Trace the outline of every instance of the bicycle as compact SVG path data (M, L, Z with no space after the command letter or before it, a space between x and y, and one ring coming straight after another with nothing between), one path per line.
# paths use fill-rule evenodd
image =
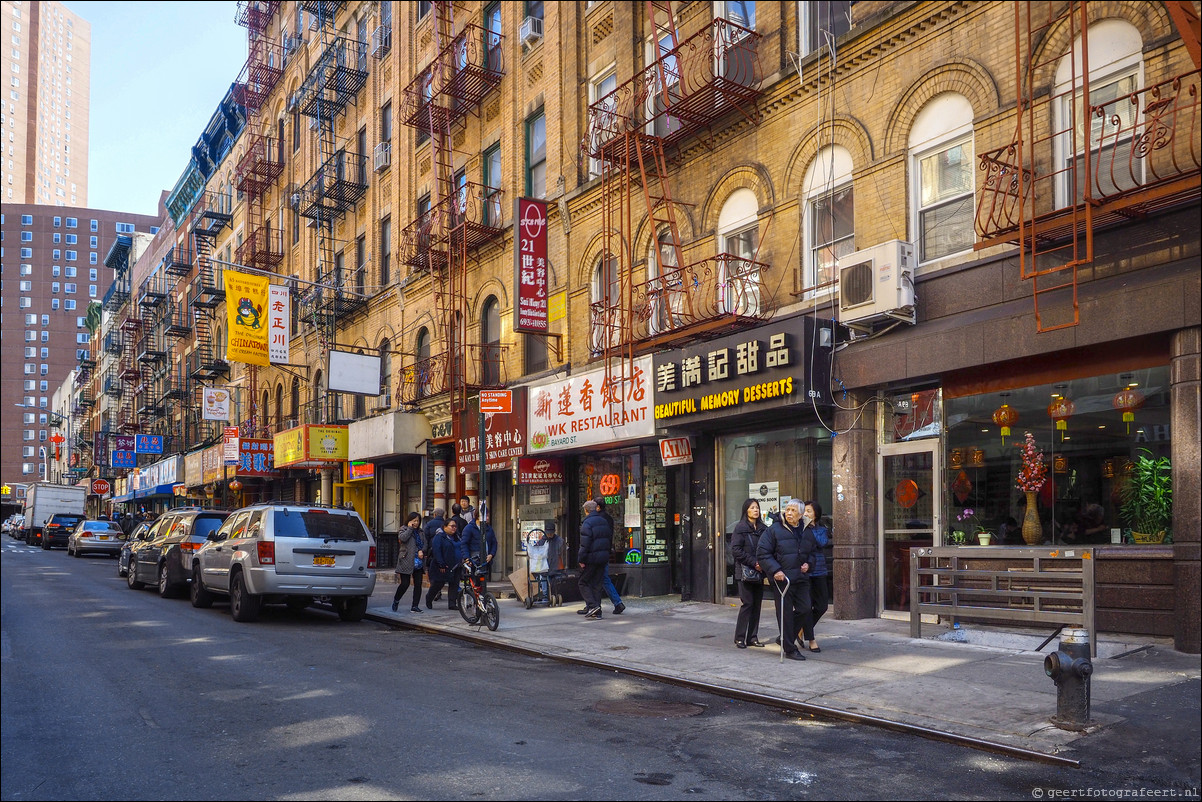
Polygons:
M468 624L474 626L485 625L491 631L496 631L499 626L499 606L494 596L486 590L487 569L475 566L470 560L465 560L459 565L460 589L458 597L458 609L461 616Z

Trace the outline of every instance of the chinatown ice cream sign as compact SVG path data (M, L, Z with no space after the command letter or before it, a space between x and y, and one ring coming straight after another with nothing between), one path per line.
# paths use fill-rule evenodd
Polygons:
M647 356L632 360L613 360L610 366L528 388L528 453L532 455L586 446L650 437L654 434L652 357Z

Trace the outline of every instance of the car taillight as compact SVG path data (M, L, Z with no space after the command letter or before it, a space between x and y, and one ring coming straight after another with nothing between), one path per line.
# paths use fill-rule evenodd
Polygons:
M369 561L368 568L375 568L377 561L377 553L376 546L371 546L369 549Z
M188 541L184 541L179 544L180 551L193 552L200 548L200 544L198 543Z
M259 541L257 544L257 554L259 565L274 565L274 542L270 541Z

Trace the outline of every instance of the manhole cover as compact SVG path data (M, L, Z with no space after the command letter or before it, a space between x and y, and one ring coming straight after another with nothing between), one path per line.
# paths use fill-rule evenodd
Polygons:
M601 700L594 704L594 710L600 713L640 717L673 718L688 717L702 714L706 710L703 706L696 704L654 700Z

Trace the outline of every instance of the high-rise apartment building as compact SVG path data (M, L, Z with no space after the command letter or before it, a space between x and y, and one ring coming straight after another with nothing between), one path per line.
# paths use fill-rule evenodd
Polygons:
M0 71L4 94L0 99L3 156L0 160L0 198L3 202L82 207L87 205L90 68L90 24L58 2L22 2L18 0L3 0L3 56Z
M3 238L2 280L0 292L0 428L5 434L0 440L0 480L9 484L35 481L43 475L47 443L55 417L48 412L53 392L78 364L80 350L87 350L90 336L85 319L90 302L100 302L113 281L113 271L105 266L106 256L118 236L132 237L135 232L157 232L158 217L103 210L5 203L0 219Z

